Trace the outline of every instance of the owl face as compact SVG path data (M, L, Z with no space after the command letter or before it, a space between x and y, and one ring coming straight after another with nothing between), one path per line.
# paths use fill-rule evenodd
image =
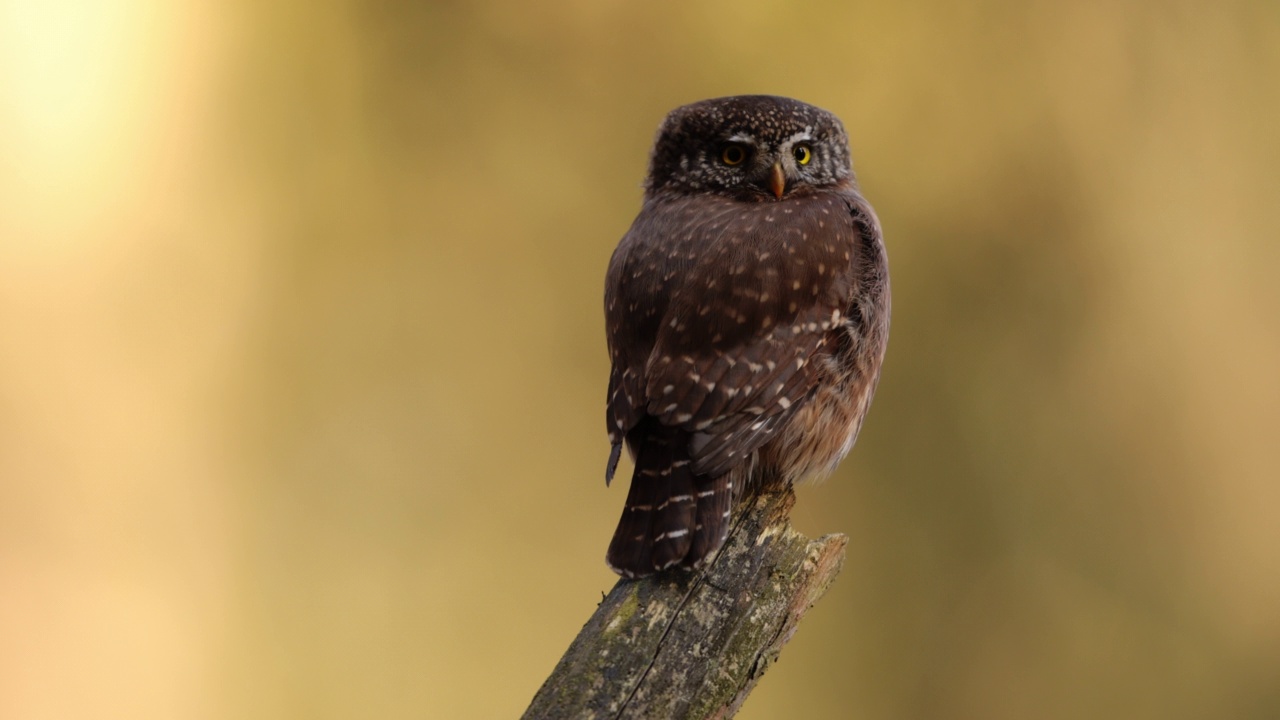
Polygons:
M788 98L769 96L737 96L702 101L672 110L659 130L646 183L647 194L668 193L685 194L714 193L745 201L777 201L810 188L834 185L852 177L847 136L840 121L828 111Z

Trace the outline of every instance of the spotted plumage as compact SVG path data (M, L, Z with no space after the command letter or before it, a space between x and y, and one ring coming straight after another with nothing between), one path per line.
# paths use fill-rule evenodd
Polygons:
M878 219L855 185L844 127L828 112L794 100L769 96L743 96L704 101L675 109L661 125L651 159L643 207L610 261L604 298L611 365L606 422L612 447L605 478L612 479L624 442L637 462L625 508L607 555L607 564L624 577L644 576L674 566L697 567L724 543L734 503L748 484L766 481L788 483L831 471L852 446L872 398L887 340L890 297L886 257Z

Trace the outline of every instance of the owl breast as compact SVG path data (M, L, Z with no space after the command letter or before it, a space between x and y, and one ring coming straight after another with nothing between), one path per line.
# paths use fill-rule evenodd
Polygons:
M860 368L856 358L827 358L820 376L822 380L777 436L760 448L758 462L754 464L754 483L765 480L792 483L821 478L831 473L853 446L870 405L875 386L875 377L864 374L871 368Z

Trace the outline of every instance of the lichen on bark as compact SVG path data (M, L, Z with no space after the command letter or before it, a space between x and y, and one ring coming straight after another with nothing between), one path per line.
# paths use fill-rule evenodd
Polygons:
M795 497L789 487L754 496L735 516L733 531L719 555L702 570L670 572L636 580L620 580L599 606L537 694L523 717L529 720L559 720L563 718L731 718L795 631L801 618L825 592L841 569L847 537L833 534L812 541L791 528L787 517Z

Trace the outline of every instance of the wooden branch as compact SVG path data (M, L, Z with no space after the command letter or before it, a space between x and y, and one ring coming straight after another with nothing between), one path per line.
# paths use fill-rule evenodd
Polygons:
M812 541L793 530L787 518L795 499L790 487L750 499L734 520L734 527L723 550L702 572L673 571L637 580L620 580L591 617L534 698L524 720L559 720L567 718L731 718L796 630L800 620L824 593L842 568L847 536L829 535Z

